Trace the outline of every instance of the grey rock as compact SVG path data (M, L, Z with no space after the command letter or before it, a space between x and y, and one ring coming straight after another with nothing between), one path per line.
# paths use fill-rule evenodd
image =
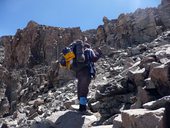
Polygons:
M170 64L169 62L167 63L162 65L154 68L150 71L149 77L151 77L151 79L155 85L158 90L159 94L162 96L168 95L170 94L170 90L168 89L170 88L169 83L170 82L169 79L169 70Z
M151 78L147 78L146 80L145 78L145 89L156 89L156 87L152 81L151 82Z
M165 97L158 99L159 100L149 102L144 104L143 107L147 109L152 109L150 110L154 109L158 109L163 107L167 107L165 106L170 103L170 96L165 96Z
M54 125L58 128L78 128L80 127L85 128L91 125L91 123L97 120L95 116L93 116L81 115L80 113L73 111L61 111L59 112L53 113L52 115L46 118L46 120L47 120L53 123L53 125ZM48 128L50 126L46 127Z
M153 111L151 111L144 109L140 109L126 110L122 112L122 117L123 127L130 128L134 127L137 128L156 128L154 127L160 128L164 128L166 127L165 120L165 109L163 108L158 109Z

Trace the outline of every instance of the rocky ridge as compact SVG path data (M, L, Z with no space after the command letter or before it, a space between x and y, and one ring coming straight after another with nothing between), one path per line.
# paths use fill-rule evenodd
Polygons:
M39 127L68 127L95 127L132 128L130 127L141 128L145 127L148 128L168 128L170 125L168 122L170 116L169 112L170 74L170 33L169 29L170 17L170 0L162 0L161 5L157 8L138 9L135 13L127 14L122 14L115 20L109 20L105 17L103 18L104 24L99 26L96 30L91 30L83 32L78 28L60 28L40 25L32 21L28 23L27 27L22 30L18 30L15 36L5 36L0 38L1 51L0 54L2 59L0 67L0 106L0 127L30 127L34 128ZM103 57L96 63L97 71L97 78L91 82L89 97L89 108L95 114L91 116L81 116L71 110L71 105L77 103L76 96L76 83L73 74L59 67L57 60L62 49L64 47L76 39L81 39L85 40L85 38L95 47L102 47ZM79 120L80 124L73 124L68 118L73 117ZM68 124L58 122L63 122L63 118L68 120Z

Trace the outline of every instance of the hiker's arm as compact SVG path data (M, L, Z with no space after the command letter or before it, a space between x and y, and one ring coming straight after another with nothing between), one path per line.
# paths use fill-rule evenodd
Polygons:
M100 53L96 51L95 53L92 49L91 51L92 55L92 60L93 62L97 62L98 60L101 56L101 54L98 54Z

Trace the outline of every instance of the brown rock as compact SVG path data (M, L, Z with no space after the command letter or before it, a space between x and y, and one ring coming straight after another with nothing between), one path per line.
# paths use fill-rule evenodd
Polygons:
M136 86L144 86L144 80L146 76L146 72L144 67L143 69L138 69L134 71L131 71L131 69L128 73L128 77L130 81L131 80Z
M128 128L166 128L165 119L165 109L163 108L158 109L153 111L151 111L144 109L140 109L126 110L122 112L122 117L123 127Z
M138 86L137 91L138 91L137 96L137 102L136 100L135 105L134 103L131 107L131 109L134 109L141 108L143 104L148 102L152 100L152 98L149 94L144 88L145 87Z
M170 94L170 83L169 85L170 81L169 77L170 75L170 71L169 73L170 69L170 64L169 62L166 64L164 64L160 66L158 66L154 68L150 71L150 75L148 75L152 78L151 79L155 85L158 90L158 92L161 93L159 94L163 96L168 95Z
M5 65L8 67L18 67L32 66L43 63L50 65L52 60L53 61L59 58L61 51L64 47L72 42L76 39L81 39L82 37L82 33L80 29L81 28L66 28L68 29L62 28L52 27L40 25L32 21L30 21L27 26L27 27L22 30L18 30L15 36L14 37L8 36L10 37L4 37L2 40L5 45Z

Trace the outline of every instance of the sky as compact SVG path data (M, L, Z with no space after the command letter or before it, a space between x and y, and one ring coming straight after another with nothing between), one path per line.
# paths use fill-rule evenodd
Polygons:
M57 27L65 27L63 28L72 27L79 27L82 29L80 30L96 29L99 25L103 24L102 20L104 16L108 17L110 19L116 19L121 13L125 13L134 12L137 8L156 7L159 5L161 0L0 0L0 36L7 35L14 35L19 28L22 29L26 26L29 21L32 20L40 24L52 26Z

